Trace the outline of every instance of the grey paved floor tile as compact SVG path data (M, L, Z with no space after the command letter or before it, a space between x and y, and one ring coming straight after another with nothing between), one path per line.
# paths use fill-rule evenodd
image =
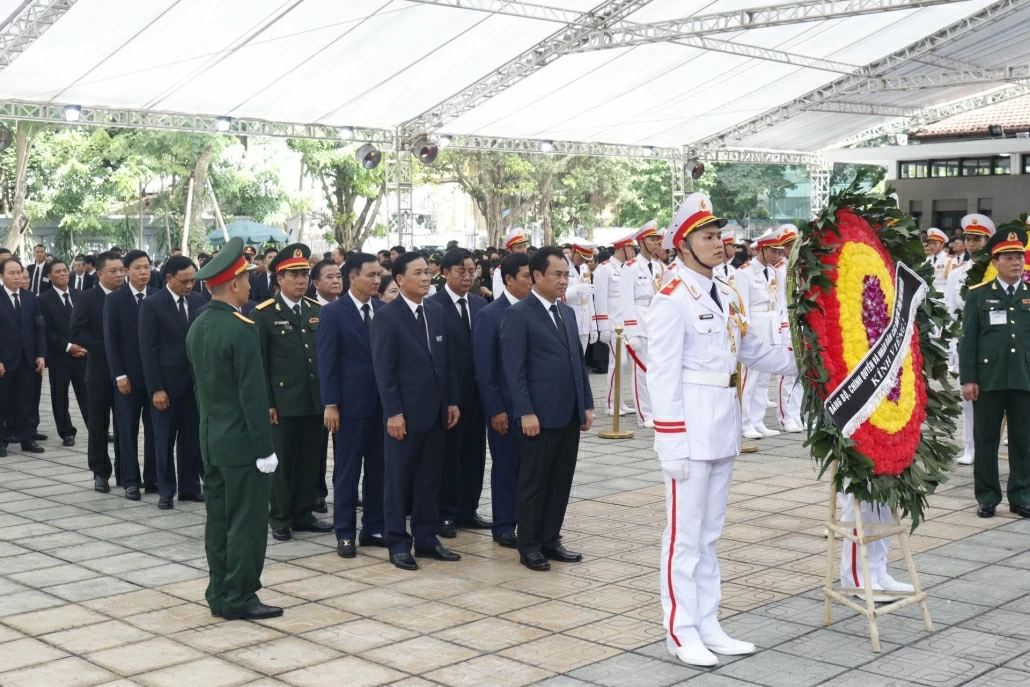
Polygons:
M1005 637L953 626L917 643L914 647L946 656L961 657L995 665L1000 665L1011 659L1030 651L1030 640L1014 637Z
M930 593L927 604L933 623L938 626L959 624L989 611L991 607L939 598ZM921 619L921 611L918 605L912 605L904 608L896 612L900 615L916 619Z
M768 687L813 687L843 672L845 668L771 650L761 652L747 659L717 670L717 674L749 681Z
M1014 554L1023 552L1030 551L1030 533L1022 533L1010 531L988 530L971 536L964 541L978 545L984 545L1010 551Z
M854 670L837 676L824 683L819 687L911 687L914 683L906 677L894 678L858 670Z
M78 602L137 591L140 587L112 577L100 577L92 579L47 588L47 592L71 602Z
M1027 595L1003 605L1003 609L1025 614L1030 614L1030 595Z
M712 673L706 673L686 681L673 686L678 687L684 686L689 687L752 687L754 683L744 681L733 678Z
M743 613L734 616L721 623L723 630L732 637L738 639L752 643L759 647L770 648L812 631L813 627L809 626L750 613Z
M1003 609L995 609L961 624L962 628L1004 636L1016 637L1024 639L1030 639L1030 624L1025 614Z
M1011 660L1004 665L1005 668L1012 669L1027 673L1030 673L1030 653L1028 653Z
M956 600L977 604L1001 605L1025 595L1027 591L1020 589L1015 589L1009 586L990 586L964 579L953 579L934 588L934 595L941 598Z
M883 641L899 644L908 644L929 636L921 619L911 618L901 615L891 614L879 618L878 623L879 638ZM859 637L865 646L870 647L869 628L868 620L863 616L857 616L833 625L832 629ZM936 630L940 631L939 627L935 625Z
M66 603L61 599L41 591L27 591L10 594L0 595L0 617L33 611L60 605Z
M854 636L827 629L819 629L811 633L790 641L777 647L777 651L849 668L855 668L877 659L868 644ZM886 654L900 647L900 645L881 641L881 656Z
M800 597L793 597L762 606L750 612L779 620L785 620L813 627L823 627L824 613L824 602ZM838 622L857 614L854 611L840 603L834 602L831 607L831 614L832 622Z
M993 563L1012 556L1015 552L1002 548L984 545L966 540L959 540L933 550L934 554L947 557L962 559L983 564L988 563Z
M203 577L207 577L207 573L188 566L176 563L167 563L163 565L133 571L118 573L114 575L120 579L142 586L150 588Z
M608 687L665 687L696 675L698 671L693 670L682 664L675 664L635 654L623 654L571 672L570 676Z
M968 687L1026 687L1030 682L1030 676L1026 673L1006 668L998 668L975 679L967 684Z
M936 687L956 687L992 669L993 665L964 658L940 654L911 647L904 647L865 666L864 670L891 678L908 680L909 682Z
M1026 570L1030 570L1030 552L1024 552L1010 558L1004 559L999 563L1003 565Z
M533 683L533 687L591 687L590 683L565 676L557 676L537 683Z
M1010 589L1019 589L1030 594L1030 573L1018 567L1010 567L1001 562L970 573L959 578L983 585L994 587L1004 587Z

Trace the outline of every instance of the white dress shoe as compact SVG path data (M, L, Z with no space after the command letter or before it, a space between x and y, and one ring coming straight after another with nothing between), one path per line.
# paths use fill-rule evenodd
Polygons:
M630 415L636 411L632 408L624 405L620 407L620 416Z
M964 454L956 460L956 464L963 465L972 465L974 462L974 456L970 454Z
M792 421L787 421L783 426L785 432L790 433L800 433L805 431L805 428L798 424Z
M753 428L744 428L742 434L743 438L755 440L756 439L762 439L763 435L759 432Z
M767 400L767 408L777 408L778 406L778 402L773 400Z
M874 594L878 591L885 591L880 585L873 583L874 596L873 594L873 601L877 603L886 603L896 600L895 597L879 594ZM842 592L859 598L864 601L865 599L865 588L842 585Z
M914 593L915 590L913 585L895 580L888 574L884 573L879 579L878 584L884 591L906 593Z
M747 655L755 652L755 647L753 644L739 640L733 639L724 633L721 633L707 637L703 637L702 641L707 648L712 652L716 654L728 656Z
M756 431L760 433L764 438L768 438L780 435L780 431L769 429L763 425L755 426Z
M708 667L714 666L718 664L718 658L700 641L684 642L680 647L672 646L668 646L670 654L676 657L681 661L689 665Z
M645 420L641 425L642 427L647 428L653 428L654 424L653 420Z

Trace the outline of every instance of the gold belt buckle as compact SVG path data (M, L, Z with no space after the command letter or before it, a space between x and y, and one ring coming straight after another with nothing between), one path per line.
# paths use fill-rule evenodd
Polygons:
M727 388L733 388L737 387L738 373L736 372L730 374L729 384L728 382Z
M768 306L768 311L771 312L775 311L775 307L774 304L770 303Z

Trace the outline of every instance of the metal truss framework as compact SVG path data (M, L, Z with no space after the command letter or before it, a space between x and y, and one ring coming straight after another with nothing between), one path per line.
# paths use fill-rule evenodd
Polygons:
M807 109L811 112L816 112L871 116L900 117L908 117L915 116L922 112L922 108L886 105L867 103L840 101L822 102Z
M724 148L708 151L696 158L706 162L729 163L764 164L803 166L819 164L819 156L815 153L800 151L787 151L744 148Z
M16 14L0 28L0 71L9 65L75 4L77 0L28 0Z
M681 155L681 148L652 147L588 142L554 141L549 140L457 135L450 137L448 148L501 151L519 153L549 153L571 155L620 157L627 158L678 159Z
M387 236L397 235L399 245L414 245L413 204L413 157L411 153L396 146L393 151L389 151L384 155L386 191L385 196L385 215L388 221Z
M833 171L833 165L821 160L810 166L810 180L811 184L810 207L813 216L825 208L829 201L831 190L831 183Z
M1019 83L1030 80L1030 65L985 67L952 71L871 79L850 92L854 94L931 89L981 83L1002 82L1012 82Z

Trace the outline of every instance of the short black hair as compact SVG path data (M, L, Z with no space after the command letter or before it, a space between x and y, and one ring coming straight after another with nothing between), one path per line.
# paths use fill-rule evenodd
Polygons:
M44 244L38 243L33 248L33 249L38 248L44 248L44 251L46 248Z
M565 263L565 256L561 249L555 246L546 246L535 251L529 260L530 273L535 283L535 273L538 272L545 274L551 257L557 258ZM505 261L514 254L504 257Z
M0 254L2 254L11 255L12 254L11 250L6 248L0 247Z
M266 247L262 253L265 258L271 253L277 253L279 252L277 248L273 247Z
M385 256L389 257L390 251L386 249L384 249L377 251L377 255Z
M79 254L74 257L73 262L76 261L81 261L85 262L87 257L83 254Z
M360 272L364 264L375 263L378 265L378 259L376 255L361 252L349 255L346 260L344 266L345 272L348 276Z
M310 277L312 281L319 280L324 269L328 267L334 267L337 265L330 260L322 260L313 267L310 272Z
M394 277L389 275L382 277L380 285L378 290L378 294L381 295L386 291L390 284L394 282Z
M466 259L471 259L472 255L468 250L461 248L454 248L445 253L440 263L442 270L449 270L464 263Z
M111 251L106 251L100 253L95 259L95 266L98 271L103 270L105 267L107 262L115 260L122 261L122 257L119 255Z
M162 270L162 276L175 275L179 272L191 267L197 269L196 264L189 258L183 255L177 255L168 258Z
M127 267L140 258L146 258L148 262L151 262L150 256L143 250L134 249L123 256L123 264Z
M395 278L406 273L407 265L417 260L425 260L425 257L420 253L412 251L401 254L392 262L392 273Z
M388 252L395 252L399 255L406 253L407 249L402 245L398 245L390 248Z
M109 252L115 253L120 256L120 255L124 254L124 250L119 246L117 245L113 245L109 250Z
M530 259L528 255L520 253L512 253L501 260L500 266L502 278L502 282L506 287L507 283L506 277L510 277L515 280L522 267L530 265ZM494 294L495 297L499 294Z
M50 263L50 267L51 271L56 265L65 265L67 268L68 266L67 262L61 258L58 257L53 259Z
M90 265L96 267L97 257L92 255L87 255L83 258L85 265Z
M7 263L13 262L17 264L20 268L24 268L22 262L16 257L12 257L14 256L0 260L0 274L4 273Z

